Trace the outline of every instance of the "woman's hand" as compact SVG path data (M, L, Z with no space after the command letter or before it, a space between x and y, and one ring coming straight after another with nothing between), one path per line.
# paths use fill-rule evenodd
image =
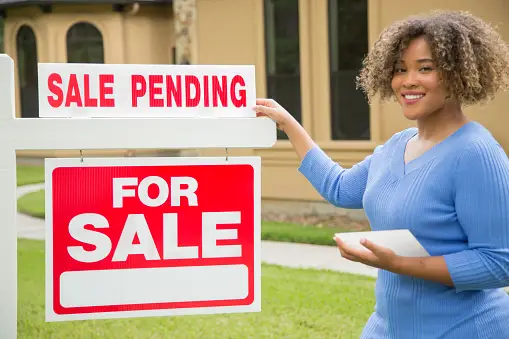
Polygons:
M277 128L285 132L288 130L288 126L297 122L291 114L273 99L267 99L263 98L256 100L256 106L253 107L253 109L256 113L258 117L263 116L267 116L276 123Z
M402 257L398 256L392 250L375 244L367 239L362 239L361 244L368 250L351 248L338 238L334 237L342 257L349 260L362 263L369 266L390 271L395 271Z
M424 279L440 283L453 288L454 285L443 256L417 257L406 257L397 255L390 249L377 245L370 241L364 239L361 243L367 250L361 249L356 249L349 247L338 238L334 237L342 256L349 260L362 263L369 266L389 271L394 273Z
M312 149L315 145L314 142L306 131L296 119L285 109L275 101L272 99L257 99L256 104L253 109L258 117L263 116L269 117L273 121L276 123L278 129L282 130L287 136L300 160L304 158L308 151Z

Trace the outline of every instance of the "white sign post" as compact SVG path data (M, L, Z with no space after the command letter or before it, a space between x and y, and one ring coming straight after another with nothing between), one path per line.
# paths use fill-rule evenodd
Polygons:
M254 117L248 113L254 104L254 79L253 68L236 66L206 67L189 66L107 65L102 66L58 64L39 64L39 83L41 87L40 102L46 101L49 105L40 104L40 118L15 118L15 99L14 66L13 60L5 54L0 54L0 169L0 259L0 337L4 339L15 339L17 335L17 241L16 214L16 150L49 150L203 148L269 148L276 142L276 126L270 119ZM195 109L179 109L186 105ZM178 71L188 75L179 77Z

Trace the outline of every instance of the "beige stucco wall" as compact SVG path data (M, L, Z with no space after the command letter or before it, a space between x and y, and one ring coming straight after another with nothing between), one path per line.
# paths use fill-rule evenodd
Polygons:
M164 6L149 7L141 6L139 12L134 15L118 15L124 18L125 50L125 63L134 64L168 64L173 62L172 58L171 49L174 45L174 41L173 16L171 6Z
M74 22L85 19L98 27L104 35L106 63L170 63L174 43L172 11L170 7L144 7L135 15L113 13L110 6L89 5L85 6L56 6L52 14L43 14L36 8L13 9L9 11L5 29L6 37L5 50L16 61L15 44L15 35L21 24L29 24L34 28L37 39L40 62L65 62L65 32ZM396 104L381 105L374 103L371 108L371 141L330 141L330 101L328 57L327 0L299 0L300 26L302 114L302 124L318 143L331 157L347 167L361 160L371 152L376 145L382 143L398 131L412 125L401 114ZM265 81L265 66L263 0L197 0L197 18L194 62L201 64L255 64L257 95L261 97L266 96ZM468 10L494 23L505 23L501 27L503 38L509 39L509 16L507 0L432 0L417 2L393 0L369 0L369 41L372 46L383 27L398 19L417 13L434 9L457 9ZM290 200L323 201L297 170L299 162L288 141L279 141L272 149L229 149L229 155L256 155L262 157L262 191L264 200ZM509 152L509 134L503 132L509 123L509 117L503 109L509 105L509 94L503 94L484 108L475 107L467 109L469 116L487 126ZM225 149L202 150L195 150L200 155L225 155ZM69 156L79 156L78 151L54 152L48 155ZM123 152L90 152L87 154L124 154Z

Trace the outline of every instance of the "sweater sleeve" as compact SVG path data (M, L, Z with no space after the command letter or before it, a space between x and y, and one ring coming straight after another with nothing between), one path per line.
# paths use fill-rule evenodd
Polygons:
M315 146L305 156L299 168L299 170L307 179L324 199L333 205L339 207L357 209L362 208L362 201L367 181L369 167L372 155L370 155L360 162L348 169L342 167L323 152L319 146ZM383 146L379 146L375 149L374 153L380 152Z
M487 289L504 287L509 285L509 161L501 146L492 140L487 141L483 140L475 143L463 152L457 166L455 176L455 203L457 217L468 239L468 246L466 250L444 256L450 274L457 291Z

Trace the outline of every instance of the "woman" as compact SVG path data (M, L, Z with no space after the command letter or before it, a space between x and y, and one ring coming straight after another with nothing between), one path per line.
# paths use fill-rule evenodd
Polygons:
M463 111L464 106L489 101L499 89L509 89L509 48L497 33L482 20L463 12L435 12L427 16L416 16L393 24L385 29L365 60L357 83L371 101L376 94L384 101L392 98L398 101L406 118L416 122L417 128L410 128L395 134L363 161L347 169L332 161L313 141L306 132L285 109L272 100L259 99L254 109L258 116L268 116L286 133L301 161L300 171L326 200L335 205L346 208L364 208L373 230L409 229L430 253L430 257L416 258L400 257L390 250L368 241L361 241L366 250L351 249L335 238L342 256L380 269L376 286L376 307L363 331L362 338L440 338L444 339L509 338L509 297L501 288L509 285L509 160L500 145L484 127L466 117Z

